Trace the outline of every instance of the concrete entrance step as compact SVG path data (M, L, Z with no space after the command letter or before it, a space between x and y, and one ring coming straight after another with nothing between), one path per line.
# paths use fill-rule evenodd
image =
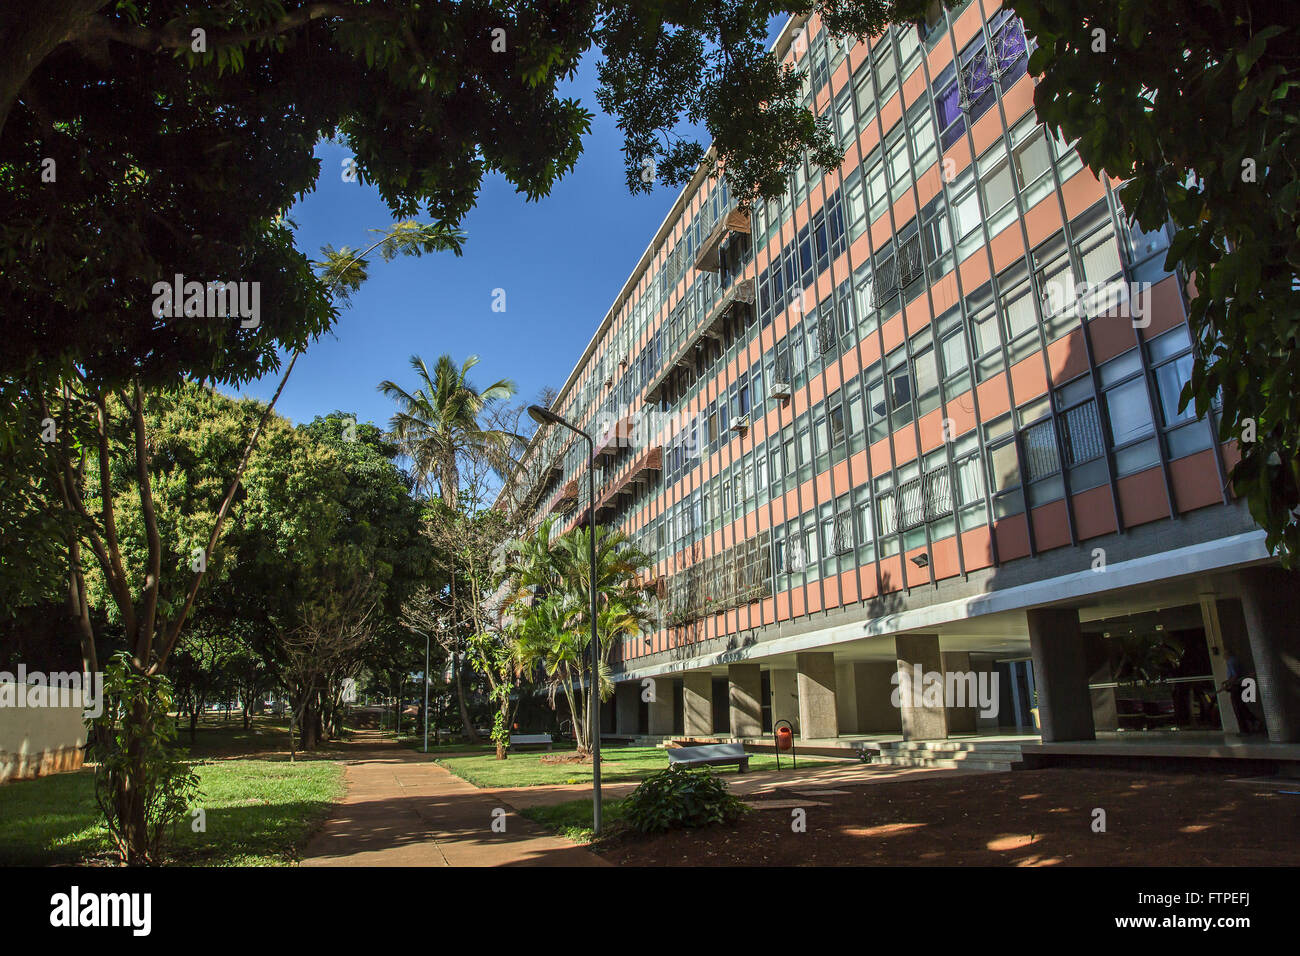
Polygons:
M874 760L873 764L884 766L906 767L921 768L919 767L996 771L1008 771L1013 769L1015 762L1007 760L996 760L991 758L973 757L958 759L935 756L881 756Z
M921 740L881 742L870 746L875 755L872 762L890 766L934 767L997 770L1003 771L1012 769L1023 761L1020 745L1011 742L947 740Z

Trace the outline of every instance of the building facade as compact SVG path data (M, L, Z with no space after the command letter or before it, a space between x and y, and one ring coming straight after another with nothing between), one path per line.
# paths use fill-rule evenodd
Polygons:
M595 436L595 458L563 428L539 431L508 488L538 518L554 514L564 529L586 521L588 467L595 469L597 523L621 527L653 559L661 626L613 649L617 695L607 709L605 731L628 735L756 738L784 719L805 739L900 733L906 738L1040 730L1044 740L1088 739L1098 731L1170 728L1244 732L1260 720L1273 740L1300 740L1300 713L1284 659L1297 651L1292 581L1269 560L1261 534L1227 483L1236 445L1217 441L1217 422L1178 406L1192 364L1185 279L1163 269L1169 236L1128 227L1112 181L1092 175L1074 150L1036 122L1026 37L1018 19L995 0L975 0L867 43L829 37L815 19L788 23L775 52L804 72L807 103L832 124L846 157L833 173L802 165L782 198L740 212L721 180L700 171L679 197L551 407ZM993 703L910 694L936 675L987 682ZM1244 674L1259 686L1253 707L1218 691L1223 682Z

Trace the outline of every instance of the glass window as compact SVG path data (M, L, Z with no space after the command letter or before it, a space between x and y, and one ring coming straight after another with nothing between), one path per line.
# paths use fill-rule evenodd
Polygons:
M1066 464L1071 467L1101 457L1105 450L1105 445L1095 399L1090 398L1084 403L1064 411L1061 419L1064 444L1064 453Z
M971 326L976 355L982 357L994 351L1000 344L996 326L996 313L992 302L977 311L971 316Z
M990 486L997 494L1020 486L1020 476L1019 463L1014 440L990 449L989 456L989 474Z
M1028 190L1043 175L1051 168L1051 157L1045 133L1041 126L1035 126L1034 130L1025 141L1013 148L1012 155L1017 180L1022 191Z
M958 238L964 238L978 228L981 220L978 198L974 187L973 178L967 173L960 177L955 185L955 197L951 202ZM965 179L965 186L961 185ZM958 193L956 189L963 190Z
M1155 376L1163 423L1168 426L1191 420L1195 417L1193 403L1189 402L1186 408L1180 412L1178 408L1183 387L1190 380L1193 362L1192 355L1188 354L1155 368Z
M1054 430L1051 420L1038 423L1023 430L1021 437L1024 452L1026 479L1031 482L1056 474L1060 467Z
M1106 392L1105 397L1108 419L1114 444L1118 447L1147 436L1153 431L1153 424L1145 384L1140 377L1115 387Z
M949 66L932 85L936 114L942 146L945 150L958 140L965 131L965 114L962 109L961 100L961 90L954 66Z
M877 44L874 59L874 66L881 103L887 101L892 92L897 76L897 68L893 53L892 44L887 35L882 37Z
M913 363L915 370L918 414L924 414L939 406L939 383L934 350L928 346L922 350L914 354Z
M886 135L885 146L890 185L896 187L910 183L909 175L911 166L906 144L905 133L903 126L900 122Z
M945 377L950 377L967 369L969 362L962 329L958 327L946 333L941 339L940 345Z
M909 110L908 127L915 158L915 168L918 173L927 169L936 158L934 130L928 102L923 101Z
M873 153L866 162L867 171L866 176L867 196L870 207L870 215L873 220L881 213L888 199L888 193L883 160L877 155L878 151Z
M1032 331L1037 325L1037 319L1034 307L1032 290L1026 282L1005 295L1003 301L1008 341Z
M1003 160L993 165L988 171L982 173L980 185L988 215L991 218L1013 200L1014 194L1011 169L1007 161Z

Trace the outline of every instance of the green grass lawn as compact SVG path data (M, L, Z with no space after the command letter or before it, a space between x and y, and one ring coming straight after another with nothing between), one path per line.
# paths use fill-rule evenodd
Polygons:
M276 749L288 746L284 727L258 719L248 732L238 723L201 723L192 754L202 793L195 806L205 811L206 832L195 833L188 817L166 841L169 862L188 865L247 866L287 865L297 860L308 838L327 816L332 803L344 794L343 764L317 752L291 763ZM115 857L95 799L92 769L0 785L0 865L37 865L115 862ZM188 732L182 733L178 742L188 747Z
M547 806L527 808L520 811L521 815L560 835L578 843L592 843L592 800L588 798ZM606 838L625 827L625 800L602 801L602 838Z
M295 762L249 759L196 764L202 794L195 805L206 813L206 832L192 832L190 819L183 822L166 842L170 863L190 865L249 866L287 865L297 860L305 843L344 791L342 763L317 760ZM113 862L112 847L95 801L93 771L85 770L6 784L0 788L0 865L38 865Z
M540 762L544 752L514 752L504 761L496 760L494 754L437 757L436 762L474 785L481 787L520 787L563 784L586 784L592 781L591 764L544 764ZM602 751L602 783L639 781L649 774L666 768L668 764L667 751L654 747L604 747ZM751 771L776 769L776 755L752 754L749 765ZM735 765L712 768L715 772L726 775L737 774ZM800 760L800 766L813 766L817 762ZM784 766L790 766L788 757Z

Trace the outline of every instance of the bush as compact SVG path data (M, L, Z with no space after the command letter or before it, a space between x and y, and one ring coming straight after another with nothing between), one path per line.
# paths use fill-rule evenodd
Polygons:
M737 821L750 808L730 793L726 783L707 768L696 771L671 766L646 778L626 800L625 811L627 821L640 832L658 832L676 828L692 828Z

